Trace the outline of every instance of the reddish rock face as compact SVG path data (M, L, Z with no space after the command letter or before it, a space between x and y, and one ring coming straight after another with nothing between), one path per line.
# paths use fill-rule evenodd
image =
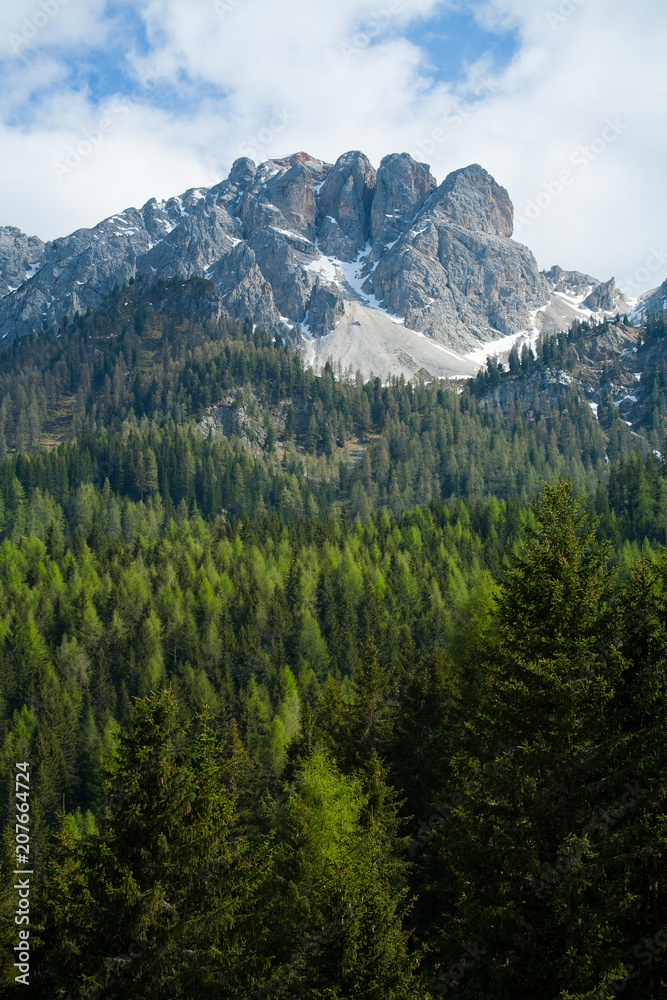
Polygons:
M321 162L306 152L302 151L277 162L282 162L292 167L296 162L315 163Z

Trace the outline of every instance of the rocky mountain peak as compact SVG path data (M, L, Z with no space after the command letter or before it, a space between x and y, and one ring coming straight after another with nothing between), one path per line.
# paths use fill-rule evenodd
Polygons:
M130 208L98 224L47 244L11 228L0 229L0 338L53 329L76 313L98 308L109 294L132 279L151 287L159 280L200 278L210 283L210 312L252 322L288 337L305 352L308 363L323 365L330 356L369 374L471 374L476 370L475 351L489 342L542 329L566 329L572 319L586 315L620 301L615 285L556 268L542 276L529 249L512 240L513 208L507 192L477 163L452 172L439 187L429 168L404 152L385 155L377 171L364 153L352 149L330 164L303 151L257 164L245 157L235 160L228 177L210 189L194 188L166 201L149 200L140 210Z
M273 162L282 163L290 167L297 163L306 163L316 165L320 165L322 161L312 156L306 152L302 151L297 153Z
M555 265L547 271L541 272L553 291L565 294L575 298L586 297L596 287L600 284L599 280L589 275L579 272L565 270L559 266Z
M254 180L257 170L256 164L249 157L243 157L238 159L233 164L228 179L230 183L240 187L246 187L251 184Z
M427 207L431 211L436 208L453 222L463 228L509 239L513 234L514 214L513 206L506 189L500 186L490 174L478 164L473 164L450 173L430 198Z
M35 273L38 266L42 261L46 245L37 237L28 237L16 227L0 227L0 296L9 295L18 288Z
M575 271L567 271L556 265L541 274L547 283L551 293L549 306L541 312L540 321L541 329L546 333L553 333L569 329L573 321L591 320L603 313L610 315L630 313L633 304L617 287L614 279L604 282L590 275Z
M317 209L313 187L313 177L302 160L295 160L285 173L275 175L266 184L266 198L278 208L288 225L311 240L316 238L316 217Z
M633 313L633 317L640 322L650 318L654 318L660 315L663 311L667 309L667 279L659 288L651 290L641 297Z
M609 281L598 284L596 288L590 293L584 301L584 306L594 311L598 310L611 311L615 309L619 294L616 287L615 278L611 278Z
M428 165L416 161L407 153L386 155L381 162L378 172L371 214L371 239L373 243L385 246L396 241L437 186L437 182L431 173Z
M355 260L370 238L371 205L375 191L377 174L367 157L359 151L351 151L341 156L327 174L318 193L318 218L320 225L319 241L324 253L349 261Z

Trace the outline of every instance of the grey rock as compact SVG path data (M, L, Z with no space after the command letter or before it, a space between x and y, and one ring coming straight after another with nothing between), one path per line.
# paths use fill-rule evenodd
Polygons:
M315 193L331 169L329 165L304 153L299 153L283 159L266 161L253 171L254 165L250 160L236 161L227 182L219 187L218 202L224 201L229 212L241 220L243 227L243 236L247 239L261 229L271 226L289 231L295 231L311 239L315 237L315 218L316 214Z
M177 223L170 221L165 224L163 235L151 249L137 259L137 273L145 276L168 277L176 276L186 278L202 275L214 263L231 250L242 234L240 225L232 219L223 206L208 204L205 197L190 207L190 211L179 218ZM170 224L175 227L169 231Z
M576 298L586 296L593 289L602 283L599 280L589 275L574 271L567 271L558 266L553 266L550 270L541 272L552 291L569 295Z
M13 227L0 227L0 297L8 294L20 287L41 264L44 258L45 244L37 237L28 237L17 228Z
M340 251L349 247L347 254L339 259L353 260L366 245L370 236L371 220L371 209L376 182L376 172L365 155L356 150L342 155L327 175L319 191L317 216L319 240L324 253L340 255ZM336 232L326 220L334 220L341 238L336 238ZM343 238L350 242L343 243Z
M667 280L658 288L653 290L642 297L633 315L634 318L640 321L650 318L658 316L667 308Z
M356 261L361 249L358 243L345 234L338 221L331 216L327 216L319 225L318 240L318 246L322 253L342 261Z
M254 454L260 454L265 444L269 422L280 435L285 433L288 411L292 410L293 428L297 434L305 433L314 408L312 402L296 398L283 399L278 403L269 402L263 394L255 389L228 393L215 405L208 408L198 426L201 433L206 437L210 433L229 437L235 435L241 438L245 448Z
M514 214L512 204L506 189L500 186L489 173L476 163L450 174L431 197L429 205L438 206L439 212L463 228L509 239L512 235Z
M241 189L245 189L253 183L257 170L256 164L249 158L244 157L237 159L233 164L228 179L229 184Z
M541 273L551 290L551 299L548 307L541 311L538 320L538 325L542 333L553 333L569 330L573 322L582 320L582 310L590 310L594 313L601 311L624 314L631 310L631 303L616 287L614 278L607 282L602 282L590 275L574 271L566 271L559 267L555 266Z
M449 177L428 199L408 230L381 259L367 285L387 309L405 317L406 325L460 351L468 351L479 343L532 328L531 313L549 302L549 291L531 251L502 234L511 231L511 205L505 191L484 171L474 165ZM465 226L453 218L466 220Z
M0 302L0 336L12 338L27 333L52 327L75 313L97 308L115 287L126 282L135 275L137 258L149 248L149 237L140 214L136 209L128 209L120 215L111 217L91 230L82 229L65 238L47 243L40 269L19 289Z
M567 374L557 369L547 369L543 371L533 372L519 379L505 379L497 386L480 400L481 405L494 409L498 407L505 411L510 407L518 408L527 413L538 409L543 411L550 406L557 408L574 393L580 390L580 384Z
M372 259L378 259L384 247L393 244L410 224L421 207L438 184L426 164L416 162L408 153L389 155L383 158L378 172L371 214L371 238L375 252Z
M209 277L221 294L223 308L226 315L238 319L253 318L254 322L269 330L277 330L280 325L280 315L275 305L271 285L264 277L257 263L255 253L247 244L239 243L210 270Z
M498 406L505 410L513 408L526 413L539 409L548 416L549 407L558 408L561 413L572 405L576 406L592 404L589 420L596 421L595 408L601 401L603 393L608 394L623 418L641 429L651 391L652 375L664 362L665 346L662 340L642 345L642 332L619 322L610 322L606 328L598 327L583 340L570 345L576 364L566 372L553 367L503 379L493 390L486 392L480 401L484 405L494 408ZM609 379L610 370L615 370L614 381ZM644 373L638 382L638 366Z
M319 277L315 283L309 302L308 319L308 325L311 331L330 331L334 329L340 317L344 315L345 309L345 301L340 291L334 286L325 284Z
M288 225L312 241L316 236L316 203L314 194L312 173L307 169L303 162L297 161L286 173L275 176L266 184L266 195L270 202L279 209Z
M477 164L454 172L438 187L428 167L404 153L385 156L377 173L363 153L352 150L330 165L303 152L257 165L247 157L236 160L227 178L210 188L190 190L165 202L150 200L139 210L131 208L96 225L45 245L14 230L0 230L0 275L8 294L0 302L0 336L11 338L57 325L75 313L99 307L107 296L132 278L149 283L157 278L208 279L215 290L206 308L296 337L301 323L316 337L325 337L338 328L341 341L357 336L362 344L377 300L400 321L442 344L465 353L485 341L531 327L531 314L549 301L549 286L528 249L511 240L513 209L506 191ZM403 336L404 328L385 316L372 335L378 340ZM339 323L351 304L357 306L355 323Z
M615 280L616 279L612 278L608 281L597 285L584 301L584 306L594 311L598 310L602 310L610 312L615 309L618 296Z
M247 240L251 239L253 235L270 227L287 230L288 224L279 209L267 200L265 191L258 192L248 191L244 192L237 207L238 217L242 225L243 238Z
M219 291L212 282L201 279L184 282L171 282L160 286L156 285L152 292L153 302L145 307L147 312L167 313L172 315L183 316L201 321L216 320L226 315Z
M304 320L312 288L317 277L305 269L308 263L316 258L315 247L306 240L294 239L282 232L270 228L259 232L247 242L252 249L263 276L272 289L274 301L280 313L294 321L300 322Z

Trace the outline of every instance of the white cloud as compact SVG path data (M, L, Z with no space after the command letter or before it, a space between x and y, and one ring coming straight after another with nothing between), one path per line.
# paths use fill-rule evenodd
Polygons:
M113 19L105 17L105 0L3 0L0 10L0 58L17 58L27 63L43 51L63 46L96 44L104 41Z
M0 123L0 221L49 238L92 223L126 206L216 181L251 143L259 159L303 149L331 161L347 149L362 148L376 164L386 152L421 150L438 178L469 162L480 162L508 188L520 216L541 194L539 215L516 235L533 249L542 267L556 263L620 280L642 265L667 228L662 169L667 144L665 86L661 49L667 26L667 11L659 0L637 0L632 9L614 0L489 0L466 4L487 27L515 27L522 43L511 65L492 82L484 60L470 69L468 84L433 83L425 54L400 35L408 21L453 6L432 0L340 0L336 5L306 0L219 0L217 9L209 0L152 0L141 7L151 51L142 55L130 35L125 50L137 79L136 91L123 101L131 113L113 115L113 99L97 107L86 93L65 86L63 45L75 56L113 41L124 10L116 3L115 21L101 16L102 1L70 0L33 41L29 55L5 64L4 123ZM53 166L106 116L115 126L77 168L57 179ZM571 159L600 135L608 117L628 125L584 170ZM35 9L39 5L13 1L0 12L0 37ZM174 87L204 94L193 112L167 103ZM28 127L12 121L12 107L21 107L30 92L41 94ZM564 169L574 178L548 206L547 195Z

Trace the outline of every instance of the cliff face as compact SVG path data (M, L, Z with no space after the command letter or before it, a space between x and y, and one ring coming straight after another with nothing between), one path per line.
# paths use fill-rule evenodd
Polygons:
M513 207L507 191L476 163L453 172L438 186L428 167L404 153L387 155L376 170L363 153L352 150L332 165L303 153L257 165L246 157L236 161L227 179L210 189L194 189L162 203L152 199L140 209L129 208L95 226L45 244L10 227L0 231L0 336L9 339L53 327L81 312L97 308L113 289L133 279L149 283L159 278L203 278L210 281L220 315L251 320L292 340L314 364L329 358L368 372L413 375L417 371L440 377L474 373L476 364L464 356L484 344L530 331L568 328L571 319L625 305L614 284L555 268L541 274L530 250L513 240Z
M13 229L0 230L0 260L5 297L0 303L0 334L11 338L56 324L78 312L97 307L113 288L135 278L206 277L215 284L225 313L236 318L249 317L275 331L303 324L315 338L331 334L350 301L385 310L438 341L464 349L499 333L515 332L528 325L528 311L547 300L547 288L529 251L511 241L513 209L508 195L485 170L476 165L452 173L439 188L428 167L403 153L386 156L377 171L360 151L345 153L333 166L302 153L256 166L249 158L236 161L227 179L211 189L194 189L165 202L150 201L139 210L130 208L90 229L44 244Z

